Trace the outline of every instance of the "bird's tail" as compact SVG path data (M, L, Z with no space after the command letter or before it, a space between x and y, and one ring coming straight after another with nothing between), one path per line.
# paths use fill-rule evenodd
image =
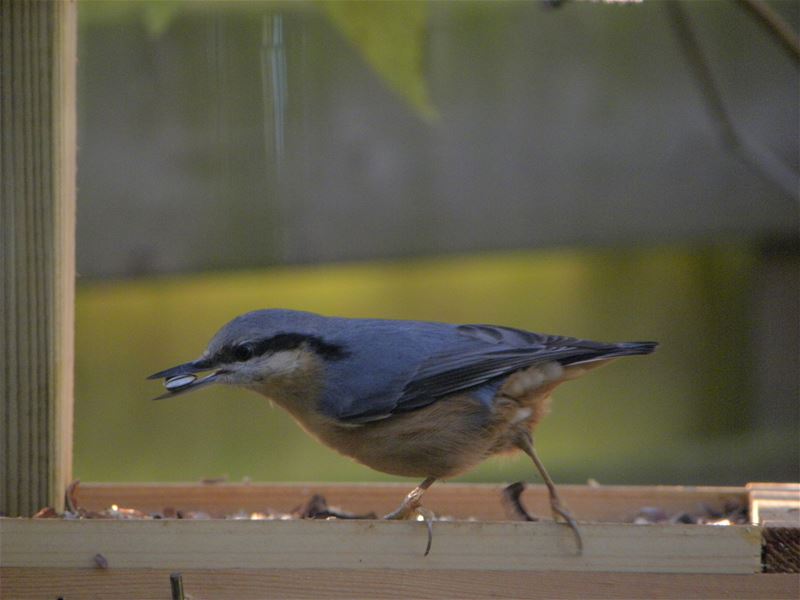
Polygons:
M593 349L587 353L578 355L559 361L565 366L583 364L598 361L603 361L624 356L643 355L652 353L658 345L658 342L648 341L640 341L638 342L624 342L604 345Z
M623 342L615 345L617 349L613 354L621 356L650 354L658 347L658 342L649 341L640 342Z

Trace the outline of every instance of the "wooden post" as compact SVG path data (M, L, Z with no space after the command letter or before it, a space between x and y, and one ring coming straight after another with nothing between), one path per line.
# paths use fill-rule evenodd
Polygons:
M48 504L59 508L71 470L74 314L76 123L76 0L0 0L0 243L0 365L0 515L27 515Z

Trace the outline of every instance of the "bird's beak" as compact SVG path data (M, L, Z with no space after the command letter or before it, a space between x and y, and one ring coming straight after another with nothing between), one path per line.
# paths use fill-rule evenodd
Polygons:
M164 384L168 391L153 400L158 400L168 398L204 387L217 381L224 372L223 370L216 370L202 377L198 377L198 373L214 368L207 360L200 359L195 361L182 364L150 375L147 379L165 379Z

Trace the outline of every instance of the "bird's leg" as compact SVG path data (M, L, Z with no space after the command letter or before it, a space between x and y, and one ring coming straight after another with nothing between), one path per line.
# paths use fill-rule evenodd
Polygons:
M434 477L428 477L418 486L407 495L399 507L394 511L382 517L387 520L400 520L408 518L412 514L416 514L422 517L426 524L428 533L428 539L426 549L423 555L428 556L432 542L432 524L434 516L432 512L421 506L421 499L424 493L436 480Z
M436 480L432 477L428 477L418 486L411 491L405 498L399 507L394 511L382 517L388 520L400 520L408 518L411 514L417 512L421 505L421 498L424 493Z
M583 544L580 532L574 519L560 499L553 481L549 475L543 463L539 457L535 449L532 436L526 432L520 439L518 443L519 448L531 458L544 482L548 489L551 508L555 521L559 515L572 530L575 536L579 555L583 550Z

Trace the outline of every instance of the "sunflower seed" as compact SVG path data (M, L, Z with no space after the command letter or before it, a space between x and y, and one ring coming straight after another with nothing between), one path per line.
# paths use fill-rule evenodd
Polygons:
M167 390L174 391L185 387L192 384L197 378L196 376L192 375L183 375L181 376L177 376L166 380L164 384Z

